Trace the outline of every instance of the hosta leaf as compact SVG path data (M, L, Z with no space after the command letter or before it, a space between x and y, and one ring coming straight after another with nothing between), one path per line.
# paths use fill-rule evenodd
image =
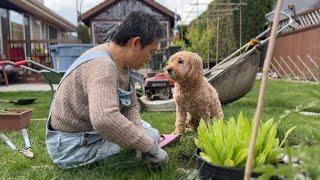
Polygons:
M248 147L251 136L251 131L254 124L254 120L251 121L240 112L236 120L232 117L227 121L219 120L207 125L203 120L200 121L198 129L198 136L194 140L197 147L201 149L202 153L199 154L209 162L215 165L233 167L245 167L248 151ZM277 162L280 152L279 143L279 139L276 137L278 125L275 120L271 119L265 122L261 122L256 143L256 150L254 160L254 167L257 167L267 163L273 163ZM285 141L290 133L295 128L292 128L286 132L284 140Z
M284 138L281 143L280 146L281 147L282 147L289 135L296 127L295 125L294 127L290 128L285 134Z
M261 153L257 156L256 156L255 160L254 163L255 161L254 167L257 167L263 165L265 163L266 155L265 153Z
M235 167L243 167L245 166L245 162L248 154L248 148L246 147L242 149L238 152L234 161L235 163Z
M280 149L278 148L274 148L274 149L270 151L267 155L265 162L267 164L277 163L279 159L280 153Z
M234 161L230 159L226 159L224 162L224 167L234 167Z
M232 158L234 151L234 146L237 146L238 141L237 136L233 136L236 134L232 133L226 133L225 143L226 151L226 158L228 159ZM237 127L234 119L230 119L226 124L226 131L229 132L236 132Z
M203 149L203 144L202 144L200 139L198 138L194 138L194 140L195 144L198 148Z
M206 137L207 135L207 129L208 131L205 121L201 119L199 123L199 125L197 129L198 135L200 138L201 139Z
M200 152L199 155L205 160L210 163L212 163L212 161L210 157L205 153L204 152Z
M203 150L204 147L203 142L205 142L209 141L208 139L208 135L207 131L208 131L207 127L204 121L202 119L199 123L199 125L197 129L198 135L194 140L195 140L195 142L196 146L202 150Z
M209 141L208 141L204 143L204 150L210 158L212 163L212 164L221 165L222 165L222 164L219 152L216 149L214 145L215 144Z

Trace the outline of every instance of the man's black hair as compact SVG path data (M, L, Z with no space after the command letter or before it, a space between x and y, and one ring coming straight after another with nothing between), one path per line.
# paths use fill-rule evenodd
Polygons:
M125 46L129 40L131 38L136 37L140 37L140 41L142 48L150 44L156 39L160 39L162 36L164 32L163 27L157 18L154 16L142 11L136 11L128 14L121 23L114 34L112 36L112 41L121 46Z

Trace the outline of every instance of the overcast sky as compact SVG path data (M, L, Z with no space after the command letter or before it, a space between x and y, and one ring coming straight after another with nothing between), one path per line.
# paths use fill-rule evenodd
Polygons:
M197 13L201 13L205 10L207 6L201 4L207 4L213 0L156 0L156 1L169 9L174 12L177 11L177 12L182 18L183 23L187 23L189 22L196 17ZM43 0L45 1L45 5L63 17L64 17L73 23L76 24L76 0ZM105 0L83 0L82 8L82 12L85 12L90 9L94 7L100 3L104 1ZM190 4L194 4L198 1L199 5L197 10L197 7Z

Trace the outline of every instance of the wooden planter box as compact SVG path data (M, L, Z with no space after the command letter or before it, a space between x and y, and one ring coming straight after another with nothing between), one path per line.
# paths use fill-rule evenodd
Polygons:
M7 108L9 109L0 110L0 130L9 130L9 131L25 129L28 128L31 118L32 113L32 109L28 108L11 109Z

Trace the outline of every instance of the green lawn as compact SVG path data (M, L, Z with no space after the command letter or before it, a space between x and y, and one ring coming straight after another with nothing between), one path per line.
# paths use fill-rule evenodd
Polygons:
M6 179L93 179L183 179L184 175L178 168L190 169L195 167L194 157L192 157L195 147L193 140L195 133L189 133L183 136L182 141L172 147L166 149L170 157L170 163L161 169L155 170L149 170L145 161L138 161L133 158L133 153L128 150L124 150L118 155L100 162L84 167L68 170L62 170L53 165L47 153L44 140L45 130L45 121L41 120L33 120L28 130L35 157L31 160L24 157L20 154L12 151L4 144L0 144L0 170L1 178ZM290 144L296 144L304 142L310 145L320 143L320 117L310 117L301 115L293 111L280 120L280 116L284 114L286 110L293 110L300 106L304 108L311 102L318 102L318 107L307 108L320 113L319 105L320 95L320 85L312 84L295 83L279 81L269 81L262 120L266 120L270 118L279 119L279 136L283 137L285 131L291 127L296 125L297 127L288 139ZM35 104L23 107L34 107L32 119L46 118L51 100L51 96L50 92L25 92L13 93L1 93L1 99L12 99L33 97L38 99ZM258 80L252 91L243 98L231 104L225 105L223 108L226 118L237 115L240 111L252 118L255 111L260 82ZM171 133L174 129L175 113L154 113L146 112L142 114L143 119L149 122L162 133ZM22 148L23 142L20 133L4 133L11 138L16 145ZM17 107L11 104L0 103L0 108L9 107Z

